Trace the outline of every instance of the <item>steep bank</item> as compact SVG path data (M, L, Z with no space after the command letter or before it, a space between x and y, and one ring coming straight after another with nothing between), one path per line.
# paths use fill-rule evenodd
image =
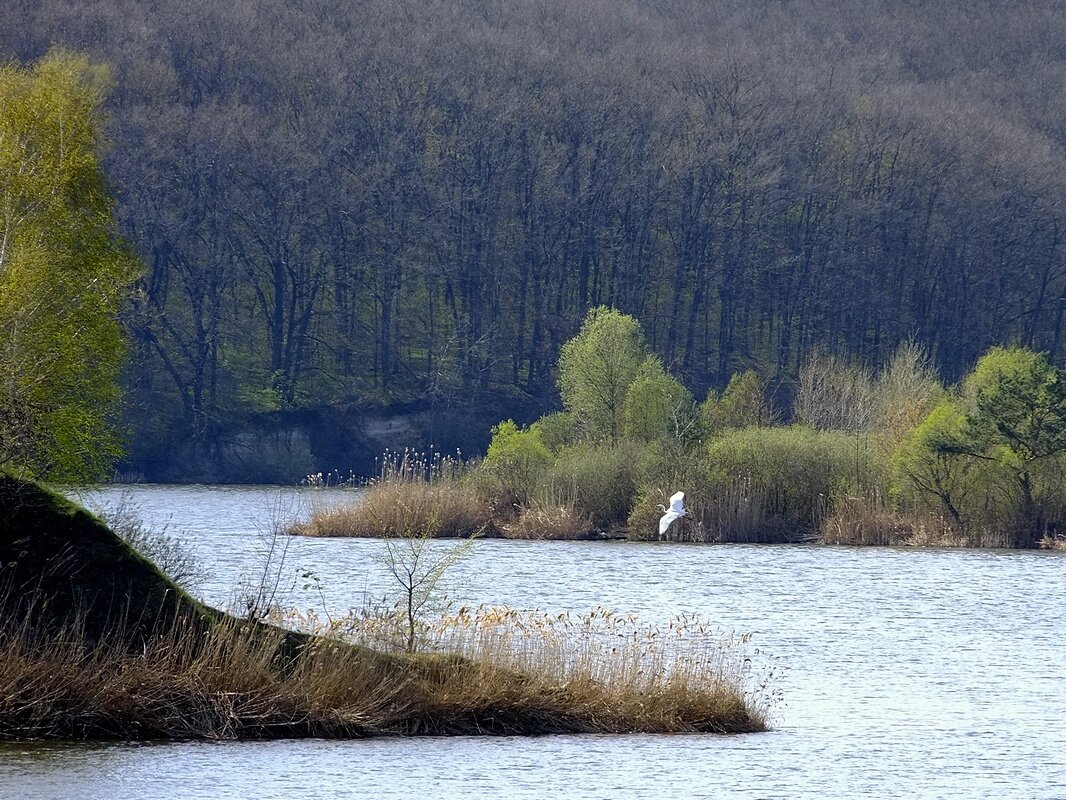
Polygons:
M385 450L409 447L470 455L483 453L489 442L491 426L508 416L527 423L547 411L549 401L504 391L467 401L433 402L427 398L405 403L309 407L295 410L257 413L234 413L212 422L200 434L178 419L160 426L158 414L149 409L131 409L125 422L128 431L127 454L118 467L119 475L134 482L185 483L262 483L295 484L310 474L336 472L343 476L375 474L376 460Z

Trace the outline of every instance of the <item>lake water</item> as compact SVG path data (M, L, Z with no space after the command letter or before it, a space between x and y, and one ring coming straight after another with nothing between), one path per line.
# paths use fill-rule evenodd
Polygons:
M545 543L480 540L446 580L452 602L580 612L598 605L636 614L648 622L663 622L680 613L696 613L729 631L750 632L760 668L772 670L783 699L773 706L773 732L740 736L576 736L529 738L418 738L359 741L277 741L264 743L0 744L0 798L242 798L734 798L1066 798L1066 558L1061 553L606 542ZM255 584L263 543L256 531L272 519L306 512L309 505L351 499L349 492L251 488L138 486L131 489L145 519L183 532L210 573L197 592L211 603L226 606L239 583ZM292 605L343 611L388 593L378 540L286 538L283 589ZM113 505L123 490L109 487L94 498ZM313 571L321 592L298 574Z

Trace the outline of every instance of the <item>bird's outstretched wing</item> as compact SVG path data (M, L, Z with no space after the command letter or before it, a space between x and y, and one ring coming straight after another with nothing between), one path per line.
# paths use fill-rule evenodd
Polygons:
M663 516L661 518L659 522L659 534L660 538L664 535L672 523L682 515L682 514L671 509Z
M675 512L680 515L684 515L686 513L683 506L684 492L680 491L671 496L669 512Z

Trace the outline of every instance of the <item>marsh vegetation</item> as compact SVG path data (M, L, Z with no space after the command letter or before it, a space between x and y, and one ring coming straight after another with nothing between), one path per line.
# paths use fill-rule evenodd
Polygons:
M776 387L752 370L735 374L721 394L711 390L701 402L653 356L636 321L610 308L592 310L579 334L563 347L558 369L564 408L522 428L509 419L495 427L485 458L467 463L408 452L392 454L382 472L354 504L315 513L303 532L319 535L390 536L408 525L444 537L483 532L522 538L656 537L657 506L678 489L685 490L691 512L668 531L672 540L705 542L823 541L827 543L1007 547L1059 547L1066 530L1066 376L1042 354L1020 347L990 349L956 386L944 386L924 351L914 343L901 346L886 363L872 367L816 351L803 365L789 405Z

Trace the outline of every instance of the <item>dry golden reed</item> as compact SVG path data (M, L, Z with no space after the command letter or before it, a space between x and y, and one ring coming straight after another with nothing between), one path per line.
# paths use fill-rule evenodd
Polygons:
M747 654L748 635L728 635L694 617L677 617L661 627L642 624L638 618L598 608L584 614L557 614L484 606L464 607L420 628L419 643L424 652L451 653L476 666L477 685L458 673L450 676L437 699L445 707L502 698L515 710L534 704L544 714L550 707L586 732L678 732L693 731L732 732L765 730L768 724L771 672L757 675ZM391 616L360 613L341 619L324 620L315 615L291 612L284 621L296 627L391 652L401 652L405 644Z
M877 493L869 493L862 495L845 497L836 501L820 527L821 543L833 545L869 545L935 547L962 547L1007 548L1012 546L1010 535L1005 532L986 529L963 531L947 517L918 509L900 510L894 508Z
M529 506L520 508L514 519L501 525L503 535L507 538L541 540L580 540L600 537L588 514L580 512L573 503L565 504L550 504L534 503Z

